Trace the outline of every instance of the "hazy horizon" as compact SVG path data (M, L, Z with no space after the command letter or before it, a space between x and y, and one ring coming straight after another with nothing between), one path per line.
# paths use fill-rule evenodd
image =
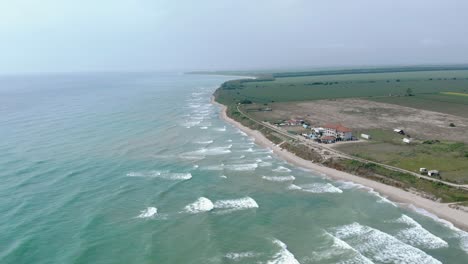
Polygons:
M440 65L467 64L468 30L465 26L467 21L468 2L452 0L381 1L363 0L344 2L334 0L325 2L298 0L276 1L200 1L195 3L191 1L105 0L97 2L88 0L78 2L51 0L40 1L24 0L14 2L0 1L0 33L6 41L0 42L0 74L55 72L175 71L216 70L258 70L407 65Z

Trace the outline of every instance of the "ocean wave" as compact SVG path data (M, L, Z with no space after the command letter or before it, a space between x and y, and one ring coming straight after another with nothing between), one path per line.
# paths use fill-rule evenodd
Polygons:
M373 262L351 246L351 245L340 239L325 231L324 235L324 239L328 243L323 247L319 249L321 251L313 252L311 257L306 257L305 261L313 263L320 262L323 260L329 260L340 259L344 260L338 263L343 264L373 264Z
M369 190L368 192L373 195L378 197L379 199L376 201L379 203L386 203L391 205L395 207L397 207L397 205L393 202L389 200L385 197L381 195L381 194L377 192L373 189L368 187L363 187L363 189L365 189Z
M224 128L215 128L212 130L220 132L225 132L226 130L226 126L222 127Z
M251 171L255 170L258 166L258 164L256 163L251 163L249 164L235 164L225 165L225 168L229 170L238 171Z
M242 259L248 258L252 258L260 256L261 254L255 252L250 251L246 252L230 252L225 255L225 258L236 261L240 261Z
M224 209L220 211L217 212L220 213L227 213L240 210L250 209L257 208L259 207L256 201L250 197L247 197L249 196L237 199L219 200L214 203L214 208L217 209Z
M311 184L299 185L291 184L288 188L288 189L293 190L300 190L305 192L316 193L342 193L343 191L329 183L324 183L326 184L320 183L313 183Z
M213 140L207 140L205 141L196 141L193 143L200 144L210 144L214 142Z
M287 245L281 241L277 239L273 240L273 243L280 247L280 250L275 254L271 260L266 263L270 264L299 264L299 262L291 252L287 249Z
M410 227L399 231L396 237L405 242L411 245L424 248L431 249L441 248L448 247L448 243L442 239L434 235L427 230L423 228L420 224L410 217L404 214L393 222L402 223L407 225Z
M288 187L289 190L300 190L303 189L299 186L294 184L290 184Z
M155 207L149 207L139 213L141 214L136 217L138 218L151 218L155 215L157 214L157 208Z
M453 235L459 239L459 245L462 250L468 254L468 232L466 232L456 227L450 222L440 218L433 214L421 208L415 207L416 206L409 204L409 208L418 213L427 217L428 217L437 222L448 228L454 232Z
M261 162L257 164L261 167L267 167L272 166L272 163L270 162Z
M269 181L277 182L294 181L295 179L295 177L291 175L287 176L262 176L262 179Z
M211 211L214 207L214 206L211 200L207 198L203 197L200 197L194 202L190 204L189 204L184 208L185 212L196 214L197 213L206 212Z
M203 148L196 151L186 153L183 155L190 156L209 156L222 155L226 154L231 153L230 147L232 146L230 145L231 146L223 147Z
M169 180L188 180L192 178L192 177L191 173L173 173L165 171L149 171L147 172L133 172L127 173L128 178L129 177L142 177L155 178L159 178Z
M275 169L272 170L275 172L291 172L291 171L290 169L283 166L280 166Z
M359 252L375 262L384 263L427 263L440 264L441 262L419 249L407 244L388 234L377 229L357 223L354 223L336 228L334 234L338 238L344 241Z

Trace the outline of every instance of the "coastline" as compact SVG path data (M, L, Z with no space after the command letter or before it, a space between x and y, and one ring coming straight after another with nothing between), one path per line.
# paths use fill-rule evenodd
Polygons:
M291 164L320 173L331 179L349 181L371 188L375 191L385 196L391 200L407 207L415 206L435 215L444 220L448 221L457 227L468 232L468 213L455 209L451 208L446 204L436 202L398 188L375 181L330 168L324 166L301 158L286 150L279 147L265 137L261 132L251 129L228 117L226 112L227 106L217 103L214 99L213 95L210 102L221 107L220 117L225 121L234 126L253 138L257 144L272 150L275 155Z

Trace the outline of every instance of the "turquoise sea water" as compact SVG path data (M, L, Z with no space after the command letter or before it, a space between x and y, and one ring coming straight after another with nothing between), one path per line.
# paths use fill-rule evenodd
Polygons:
M291 166L275 157L269 150L256 146L251 138L218 118L219 108L209 103L211 94L228 77L173 74L120 74L114 73L0 77L0 263L343 263L468 263L468 234L421 210L411 209L394 204L371 190L349 182L332 181L316 173Z

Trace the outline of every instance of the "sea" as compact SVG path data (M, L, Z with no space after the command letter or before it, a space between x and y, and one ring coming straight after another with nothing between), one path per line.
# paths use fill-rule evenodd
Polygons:
M269 149L256 145L253 139L220 118L220 107L209 102L213 92L223 82L237 77L175 73L69 73L63 74L10 75L0 77L0 264L38 263L65 263L155 263L207 263L468 263L468 234L436 216L414 206L397 204L369 188L351 182L330 180L326 175L290 165L280 159Z

